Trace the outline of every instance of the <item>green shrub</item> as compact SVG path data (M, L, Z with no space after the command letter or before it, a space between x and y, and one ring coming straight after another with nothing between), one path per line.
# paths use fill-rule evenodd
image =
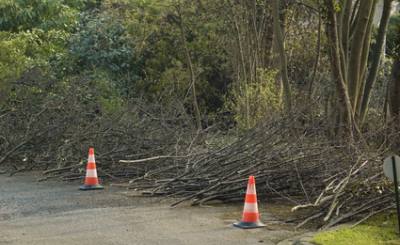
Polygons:
M84 0L55 1L49 0L2 0L0 3L0 31L6 31L15 32L31 30L35 28L42 29L46 31L53 29L72 31L77 23L76 20L78 13L78 7L84 7Z
M276 71L259 69L258 74L259 81L256 83L244 84L233 90L231 95L232 99L227 101L228 110L232 111L235 115L234 117L237 124L240 129L248 129L253 127L267 116L271 116L275 112L280 110L282 105L280 97L280 92L275 80L276 75Z

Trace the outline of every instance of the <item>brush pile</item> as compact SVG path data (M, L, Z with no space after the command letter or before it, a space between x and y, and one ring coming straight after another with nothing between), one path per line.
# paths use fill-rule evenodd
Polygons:
M51 178L60 178L64 180L72 180L80 178L85 170L87 151L90 146L95 147L97 162L100 169L100 176L113 179L128 178L144 174L151 168L132 166L122 168L118 160L124 158L145 158L153 155L168 154L186 149L192 142L192 135L193 129L190 116L186 113L184 107L178 103L172 103L166 108L155 103L149 105L143 100L136 100L127 105L113 106L112 113L104 111L104 106L99 106L100 101L95 98L96 92L89 82L81 80L71 83L71 87L63 88L63 93L54 93L55 88L50 88L44 95L40 94L36 97L21 98L17 101L9 102L9 107L0 112L0 172L12 174L23 171L36 170L45 170L45 176L43 180Z
M218 130L209 129L198 133L192 125L192 119L179 104L168 109L156 105L150 106L139 100L113 114L99 112L96 104L84 102L85 90L77 91L72 89L65 97L50 97L35 106L27 105L24 101L16 103L15 108L0 112L0 172L14 173L34 169L44 170L44 180L55 178L73 180L83 178L88 146L95 146L99 176L115 182L125 182L128 188L139 190L146 195L158 195L179 197L174 206L184 202L199 205L216 200L227 202L243 201L248 175L255 175L259 199L284 199L294 205L293 211L304 210L302 218L296 222L301 226L311 221L325 228L350 220L362 220L369 216L394 207L390 184L382 174L382 160L390 146L381 142L391 142L390 137L398 137L398 132L389 134L384 130L365 135L361 142L347 142L343 139L334 142L327 134L331 129L323 127L321 121L311 119L300 113L287 118L278 116L276 120L268 120L233 140L228 135L222 136ZM220 139L229 139L229 144L212 145Z
M269 122L257 127L233 143L218 150L213 150L188 156L171 156L157 157L133 161L123 160L120 164L128 164L132 166L150 166L157 165L161 167L148 172L143 175L130 181L129 188L144 190L142 194L181 197L173 206L189 201L193 205L200 205L213 200L220 200L224 202L242 201L246 187L248 175L256 175L258 197L264 199L281 198L293 203L293 211L305 210L305 214L298 222L300 227L312 221L321 225L324 229L349 220L362 220L376 213L389 209L393 207L393 198L389 184L382 173L382 158L386 153L386 149L372 150L364 142L369 138L364 138L363 143L334 142L321 134L322 130L317 124L305 125L299 125L300 119L284 118L274 122Z

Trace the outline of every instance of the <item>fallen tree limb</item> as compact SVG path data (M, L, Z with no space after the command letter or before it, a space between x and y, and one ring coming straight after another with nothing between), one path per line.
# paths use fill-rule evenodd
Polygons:
M84 166L82 161L78 164L74 165L61 168L52 169L44 171L43 174L45 175L58 172L62 172L68 170L69 170L80 167Z
M148 158L143 159L131 160L119 160L120 163L127 163L132 164L137 163L141 163L145 162L158 160L163 159L175 159L188 158L193 155L181 156L177 156L167 155L165 156L156 156Z

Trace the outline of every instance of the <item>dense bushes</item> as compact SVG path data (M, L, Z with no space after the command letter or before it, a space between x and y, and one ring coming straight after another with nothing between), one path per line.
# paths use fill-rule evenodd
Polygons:
M14 1L5 0L0 2L0 112L5 112L15 107L13 103L21 103L21 97L29 101L34 101L38 95L43 96L50 92L46 88L68 86L72 80L86 81L98 91L100 100L96 101L104 112L113 112L134 99L140 98L151 103L155 102L166 105L177 100L181 101L188 113L193 115L192 86L196 87L198 102L204 127L217 122L220 115L226 115L222 120L233 120L240 128L251 128L266 116L271 116L282 111L282 97L277 60L274 54L271 10L268 1L254 1L254 5L246 2L184 1L89 0L35 1L22 0ZM295 104L312 101L314 113L323 117L329 122L336 122L334 110L336 99L336 87L331 78L327 44L323 23L324 12L315 7L287 2L282 8L282 22L285 27L289 77ZM380 117L384 93L389 74L382 72L373 95L370 111L373 116ZM397 18L392 19L387 40L390 58L398 54ZM61 98L65 90L50 91ZM195 84L190 79L193 73ZM186 53L183 40L187 45ZM192 64L188 64L188 55Z

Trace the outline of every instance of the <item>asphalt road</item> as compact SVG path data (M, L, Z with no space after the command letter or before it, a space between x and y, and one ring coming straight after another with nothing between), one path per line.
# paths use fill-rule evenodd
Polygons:
M79 183L66 183L54 181L42 182L36 182L37 176L31 173L10 177L0 174L0 245L5 244L53 245L58 244L144 244L191 244L195 245L212 244L228 245L237 244L275 244L289 237L297 235L261 207L262 218L267 225L266 229L244 230L233 228L231 224L241 216L241 206L220 205L216 207L187 207L169 208L171 200L154 198L128 197L125 189L107 186L103 191L82 192L78 190Z

